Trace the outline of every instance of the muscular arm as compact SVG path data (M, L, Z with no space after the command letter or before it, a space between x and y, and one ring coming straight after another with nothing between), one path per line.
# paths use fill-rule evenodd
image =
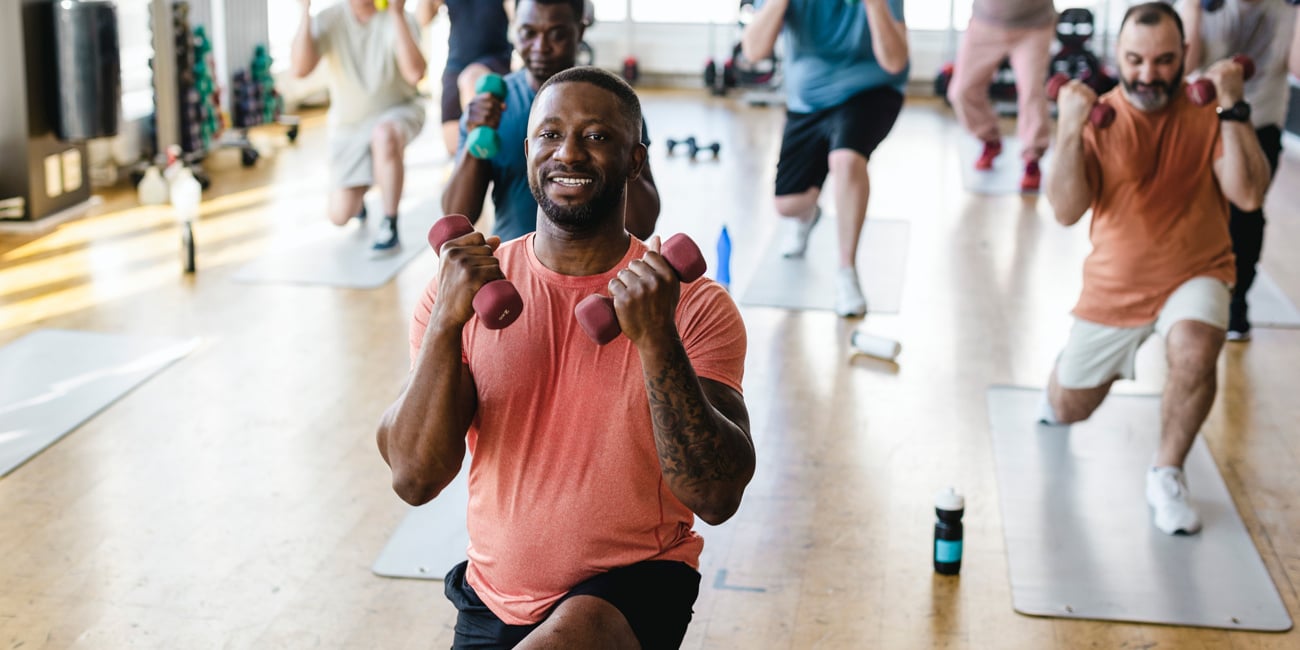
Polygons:
M1220 131L1223 147L1223 154L1214 164L1214 171L1224 196L1241 210L1247 212L1260 209L1270 181L1270 168L1253 128L1248 122L1222 122Z
M312 37L310 2L303 1L299 27L294 37L291 48L290 65L292 74L298 77L304 77L311 73L320 61L321 57Z
M655 230L661 207L658 190L650 170L648 158L638 177L628 182L625 217L625 230L643 241L647 241Z
M1052 171L1047 175L1046 196L1053 209L1056 220L1064 226L1069 226L1078 222L1090 207L1094 192L1090 185L1085 171L1084 152L1081 125L1077 130L1058 126L1058 130Z
M1290 46L1289 55L1289 65L1290 73L1300 79L1300 9L1296 9L1296 23L1293 32L1293 38Z
M442 196L443 214L462 214L468 217L475 224L481 215L488 189L491 182L491 166L489 161L473 157L466 146L459 151L456 164Z
M877 61L883 70L891 74L898 74L906 68L909 56L906 25L893 16L886 0L863 0L868 19L868 25L872 40L872 49Z
M662 474L675 496L707 523L717 525L729 519L738 508L745 488L755 470L755 453L750 435L747 411L739 392L718 382L698 377L680 340L675 338L641 347L640 354Z
M380 453L392 471L394 491L408 504L420 505L433 499L456 477L465 454L464 439L477 405L473 380L461 358L461 326L437 327L431 317L420 351L406 386L397 399L382 416L377 436Z
M397 0L393 0L390 8L395 21L394 30L396 38L396 56L399 70L406 81L413 86L417 85L425 75L427 64L412 33L403 8L404 3Z
M776 42L784 23L784 15L788 7L788 0L768 0L763 6L756 11L751 22L746 27L742 35L742 52L745 58L750 61L761 61L772 55Z
M1184 23L1184 28L1186 36L1185 71L1189 72L1200 69L1204 61L1204 46L1201 36L1201 23L1203 15L1200 0L1181 0L1178 4L1178 11Z
M417 21L422 28L427 28L434 20L443 3L443 0L420 0L416 13Z

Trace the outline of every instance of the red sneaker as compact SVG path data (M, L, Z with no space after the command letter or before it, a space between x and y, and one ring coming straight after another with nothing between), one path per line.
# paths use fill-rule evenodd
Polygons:
M1002 145L1000 141L985 141L982 153L975 163L975 169L981 171L987 171L993 168L994 159L1002 152Z
M1041 171L1037 161L1031 161L1026 163L1024 174L1022 178L1020 187L1022 192L1038 192L1041 184Z

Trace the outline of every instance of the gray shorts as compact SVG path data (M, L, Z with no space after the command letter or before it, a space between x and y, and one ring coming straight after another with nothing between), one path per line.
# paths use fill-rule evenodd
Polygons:
M1223 281L1207 277L1194 277L1178 287L1165 302L1155 322L1137 327L1116 327L1099 324L1076 318L1065 347L1058 358L1056 371L1058 384L1065 389L1082 389L1098 387L1113 379L1134 379L1137 349L1153 332L1165 337L1176 322L1187 320L1202 322L1223 330L1227 328L1231 291Z
M371 144L373 130L378 124L386 122L393 124L402 136L404 145L408 145L420 133L425 121L425 111L422 105L412 103L392 107L365 123L335 128L329 137L331 183L333 188L370 187L373 183Z

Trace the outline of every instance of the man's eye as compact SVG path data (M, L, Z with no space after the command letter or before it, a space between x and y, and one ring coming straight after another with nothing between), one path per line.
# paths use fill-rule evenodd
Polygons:
M604 141L608 139L606 135L602 133L590 133L586 135L588 139L596 141Z
M558 133L553 131L542 131L539 136L544 139L554 139L560 136Z

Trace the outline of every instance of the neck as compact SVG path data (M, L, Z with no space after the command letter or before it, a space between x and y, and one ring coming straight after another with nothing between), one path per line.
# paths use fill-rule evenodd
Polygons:
M587 276L601 274L615 267L624 257L630 243L630 236L624 229L621 219L606 219L591 230L573 231L561 228L545 217L539 209L538 226L533 245L535 254L544 266L560 274L572 276Z
M359 6L354 4L352 7L352 11L355 18L360 22L366 22L378 12L372 4L368 4Z

